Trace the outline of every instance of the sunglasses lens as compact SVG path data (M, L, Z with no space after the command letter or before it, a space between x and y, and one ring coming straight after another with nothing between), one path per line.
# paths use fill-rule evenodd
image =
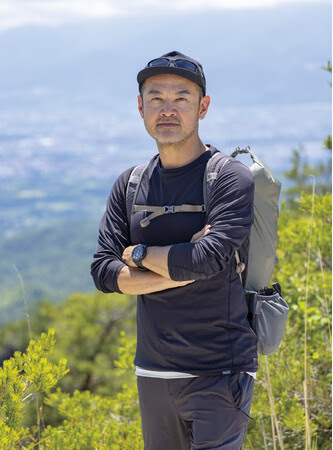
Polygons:
M148 63L148 67L167 67L169 63L169 60L164 58L157 58L159 59L152 60L152 61Z
M189 61L183 60L176 60L174 63L176 67L184 69L195 73L197 72L197 68L195 64Z
M193 73L197 73L198 69L196 65L193 63L189 61L180 59L178 60L170 60L166 58L159 58L153 60L148 63L148 67L166 67L171 66L176 67L193 72Z

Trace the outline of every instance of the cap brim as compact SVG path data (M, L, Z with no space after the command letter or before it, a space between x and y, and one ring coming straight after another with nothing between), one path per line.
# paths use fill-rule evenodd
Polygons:
M199 85L202 89L205 96L205 88L202 84L202 81L199 76L192 72L181 68L169 66L165 67L157 66L155 67L149 67L144 69L139 72L137 76L137 80L140 86L147 79L153 76L161 74L172 74L180 76L186 78L195 83Z

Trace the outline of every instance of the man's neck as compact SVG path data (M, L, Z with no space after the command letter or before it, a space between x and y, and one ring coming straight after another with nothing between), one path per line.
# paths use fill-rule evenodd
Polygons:
M191 162L195 160L202 154L206 151L206 147L199 138L196 142L189 142L177 144L168 145L162 144L157 144L160 156L161 163L163 168L167 169L171 169L181 167L191 163Z

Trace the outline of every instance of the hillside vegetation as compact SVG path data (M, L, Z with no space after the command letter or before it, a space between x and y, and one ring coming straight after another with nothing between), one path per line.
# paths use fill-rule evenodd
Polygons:
M126 295L96 293L91 295L77 293L70 296L61 304L43 302L36 304L31 314L31 337L35 339L29 343L28 321L24 320L0 328L0 349L3 359L17 351L13 358L5 360L0 371L0 448L81 449L143 449L133 362L135 350L135 298ZM278 264L273 278L281 283L284 296L291 308L283 341L278 353L268 357L261 357L248 431L244 449L286 448L331 449L331 211L331 194L313 195L304 193L292 209L282 206L279 223Z
M30 305L41 299L48 299L57 303L74 291L93 292L95 287L89 273L93 253L96 247L98 227L98 221L84 217L80 219L70 219L46 226L40 228L25 230L19 234L9 238L0 240L0 250L2 257L0 263L0 294L1 298L0 311L0 325L16 320L22 317L24 309L22 305L22 294L17 273L15 268L19 271L24 281L26 295Z

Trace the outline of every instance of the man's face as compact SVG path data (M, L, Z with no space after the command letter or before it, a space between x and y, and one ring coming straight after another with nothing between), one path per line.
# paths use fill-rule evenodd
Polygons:
M158 144L167 145L178 145L184 143L193 136L198 136L198 120L204 118L209 105L209 96L202 97L201 88L195 83L187 79L177 75L161 74L149 78L145 81L142 92L142 96L138 96L139 111L141 116L144 120L145 126L149 134L155 139Z

